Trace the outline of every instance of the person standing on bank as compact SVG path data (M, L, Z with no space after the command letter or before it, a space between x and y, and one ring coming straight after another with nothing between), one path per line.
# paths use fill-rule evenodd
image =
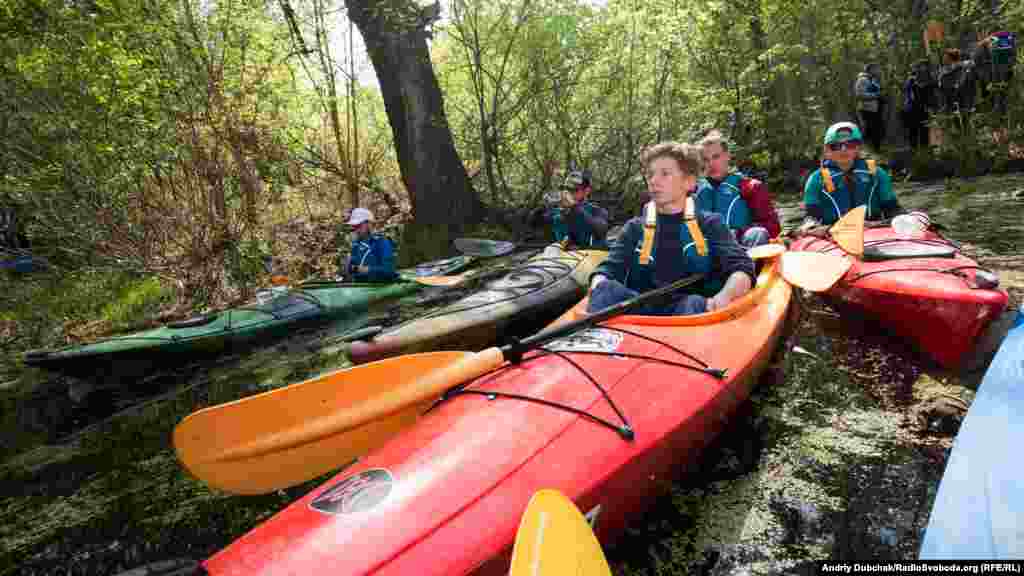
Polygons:
M358 207L353 210L347 223L351 228L354 235L350 256L346 270L347 280L357 282L390 282L398 279L398 275L395 270L393 242L388 238L372 232L373 213L366 208Z
M559 205L549 209L548 218L551 222L555 241L579 248L607 249L608 211L588 200L592 190L590 173L586 171L571 171L566 177L562 185Z
M865 65L864 71L859 74L855 84L855 94L857 102L857 112L862 126L867 134L868 140L876 152L880 149L882 140L883 122L883 110L884 104L881 91L880 78L880 67L876 62Z
M689 315L718 310L749 291L754 283L754 263L723 223L721 214L697 211L692 196L703 171L700 146L665 141L644 151L642 160L651 201L646 204L641 215L630 220L612 246L607 259L591 274L588 312L593 313L653 289L671 284L687 276L699 273L704 274L703 280L691 286L668 302L645 305L633 313L652 315Z
M730 229L741 245L748 248L769 243L770 239L780 234L781 226L770 195L761 181L747 176L732 168L728 142L719 130L711 130L700 142L706 177L699 181L695 199L697 210L722 214L724 224Z

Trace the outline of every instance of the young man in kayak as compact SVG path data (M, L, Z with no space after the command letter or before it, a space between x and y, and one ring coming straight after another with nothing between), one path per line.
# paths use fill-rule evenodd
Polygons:
M393 245L391 240L384 236L372 233L371 227L373 220L373 213L366 208L358 207L353 210L347 223L355 236L351 249L351 253L346 270L347 280L357 282L389 282L397 280L398 276L395 270Z
M744 175L732 168L728 142L719 130L712 130L700 141L706 176L700 180L695 197L697 211L721 213L725 224L743 246L748 248L768 243L770 239L780 234L781 226L770 195L761 181Z
M851 122L841 122L832 125L826 132L824 139L824 159L820 168L810 175L805 185L804 200L806 219L801 229L805 230L831 225L852 209L861 205L866 205L866 220L888 219L903 212L893 192L891 179L886 170L875 165L874 160L865 160L859 156L863 141L859 128Z
M591 276L588 312L594 312L694 274L704 274L704 278L667 303L652 304L637 310L637 314L666 315L700 314L721 308L750 290L754 281L754 263L723 223L720 213L697 212L692 196L702 171L701 147L667 141L647 149L642 156L648 189L652 200L644 207L642 215L629 221L605 260Z
M568 241L567 245L583 248L607 249L608 214L606 210L588 200L591 190L591 175L585 171L572 171L566 177L561 189L560 205L550 208L547 215L552 224L555 241L560 242Z

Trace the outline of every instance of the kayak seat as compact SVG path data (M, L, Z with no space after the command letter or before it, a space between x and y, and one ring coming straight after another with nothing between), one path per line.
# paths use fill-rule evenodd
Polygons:
M216 319L219 315L219 313L209 313L182 320L166 324L166 327L173 329L181 329L194 327L204 325L209 323Z
M875 262L911 258L954 258L957 252L956 248L949 246L945 246L922 244L907 243L898 243L873 246L865 246L862 259L867 262Z

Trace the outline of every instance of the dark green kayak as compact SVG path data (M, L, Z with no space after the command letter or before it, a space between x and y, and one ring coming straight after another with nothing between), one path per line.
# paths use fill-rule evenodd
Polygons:
M349 283L332 280L315 280L277 291L260 291L266 296L258 302L167 324L159 328L115 337L92 343L53 350L37 350L26 352L24 359L26 364L88 380L113 383L138 377L156 370L201 356L211 356L244 349L255 344L267 343L301 326L324 322L348 313L364 309L371 303L412 293L420 287L412 278L449 274L464 269L474 260L468 256L459 256L399 271L402 281L387 284Z

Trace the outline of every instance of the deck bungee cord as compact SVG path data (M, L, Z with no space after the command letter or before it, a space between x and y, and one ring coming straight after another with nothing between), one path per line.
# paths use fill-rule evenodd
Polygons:
M713 368L697 357L673 345L633 331L613 326L599 325L597 327L626 334L661 345L698 364L697 366L643 354L586 350L560 351L543 347L533 350L533 354L525 357L511 358L509 362L479 377L492 376L514 366L520 366L525 362L553 355L567 362L583 375L601 394L605 401L621 421L621 426L583 409L539 397L484 389L468 388L473 382L464 383L447 391L424 412L429 412L451 398L467 394L484 396L490 400L502 398L531 402L572 413L609 428L616 432L626 441L632 441L635 437L634 431L625 415L610 396L607 389L602 386L588 370L571 358L570 354L589 355L633 359L659 363L706 374L718 380L726 378L727 370Z

